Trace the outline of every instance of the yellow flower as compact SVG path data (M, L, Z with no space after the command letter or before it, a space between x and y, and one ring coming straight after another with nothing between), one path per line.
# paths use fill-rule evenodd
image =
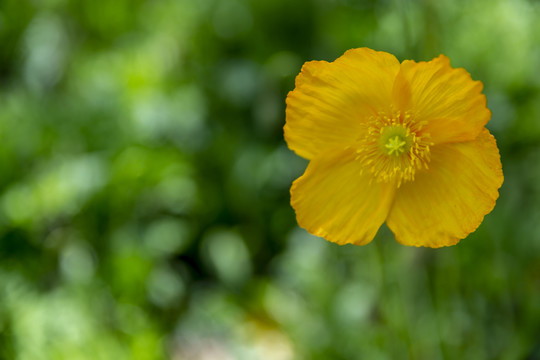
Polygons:
M399 61L391 54L362 48L349 50L334 62L314 61L305 63L296 79L295 89L288 94L284 132L289 148L310 161L305 173L292 184L291 200L299 225L313 234L339 244L353 243L360 246L369 243L385 220L398 242L406 245L436 247L454 245L478 227L486 214L493 209L504 178L496 141L485 127L491 116L482 93L482 82L472 80L463 68L452 69L448 58L442 55L428 62Z

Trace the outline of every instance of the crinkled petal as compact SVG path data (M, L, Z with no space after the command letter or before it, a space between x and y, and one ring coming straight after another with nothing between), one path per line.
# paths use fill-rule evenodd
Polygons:
M295 89L287 95L286 122L284 129L284 135L290 149L305 158L311 159L323 149L339 146L343 148L355 141L366 130L362 126L365 120L379 111L388 109L391 105L393 84L400 66L398 61L393 55L364 48L349 50L334 62L314 61L305 63L296 79Z
M492 113L487 109L485 96L481 93L483 86L480 81L473 81L469 73L464 68L451 68L449 59L442 55L428 62L415 62L409 59L403 62L394 86L394 101L397 108L411 113L416 122L426 121L424 131L430 134L432 141L436 144L467 141L475 139L489 120Z
M299 225L313 234L339 244L352 243L358 245L368 244L374 237L387 216L396 188L395 184L374 182L369 174L362 174L362 168L354 150L347 149L338 151L329 151L319 155L310 162L304 174L294 182L291 188L291 205L295 210Z
M387 224L394 233L397 241L405 245L439 247L456 244L479 226L483 219L493 208L498 197L498 191L503 181L503 176L499 153L495 140L485 127L476 140L468 142L446 144L433 147L429 170L418 172L414 181L403 184L397 191L394 204L387 220Z

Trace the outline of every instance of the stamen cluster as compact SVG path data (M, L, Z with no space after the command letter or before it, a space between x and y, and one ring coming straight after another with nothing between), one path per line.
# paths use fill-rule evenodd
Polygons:
M422 168L427 169L430 159L430 148L433 144L430 140L430 135L422 130L427 123L423 121L415 121L409 112L396 111L389 114L385 113L380 113L369 118L363 138L359 139L357 150L357 161L361 161L366 169L372 174L375 181L380 182L396 181L397 188L404 182L413 180L417 170Z

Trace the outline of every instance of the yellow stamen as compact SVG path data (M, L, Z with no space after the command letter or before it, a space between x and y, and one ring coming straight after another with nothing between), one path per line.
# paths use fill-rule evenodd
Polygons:
M430 140L430 135L424 131L424 121L416 122L410 114L396 111L391 113L380 113L367 121L367 131L365 137L359 139L357 150L357 160L363 162L366 170L372 173L373 181L382 182L395 181L397 188L404 182L414 180L416 170L427 169L430 158L430 148L433 144Z

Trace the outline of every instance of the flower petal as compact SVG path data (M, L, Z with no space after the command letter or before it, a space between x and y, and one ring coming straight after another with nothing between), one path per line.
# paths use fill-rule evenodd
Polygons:
M415 62L409 59L403 62L394 86L394 102L398 109L410 112L415 121L426 121L427 124L423 130L431 135L432 141L436 144L451 142L468 141L475 139L489 120L492 113L487 109L485 96L481 93L483 86L480 81L473 81L469 73L463 68L451 68L449 59L442 55L428 62Z
M386 223L394 233L397 241L405 245L439 247L456 244L479 226L483 219L493 208L498 197L498 190L504 180L499 154L494 137L484 128L477 139L469 142L446 144L433 147L429 170L417 173L415 180L404 184L397 191L394 204Z
M286 121L284 135L290 149L305 158L311 159L323 149L338 146L344 148L355 141L362 132L362 121L380 110L388 109L391 103L393 86L399 67L399 62L393 55L365 48L349 50L334 62L314 61L305 63L296 79L295 89L287 95Z
M291 188L291 205L295 210L299 225L315 235L340 244L352 243L358 245L368 244L374 237L387 216L396 188L395 183L375 183L369 174L362 174L361 162L356 159L356 152L351 149L338 151L330 151L320 154L310 162L304 174L294 182Z

